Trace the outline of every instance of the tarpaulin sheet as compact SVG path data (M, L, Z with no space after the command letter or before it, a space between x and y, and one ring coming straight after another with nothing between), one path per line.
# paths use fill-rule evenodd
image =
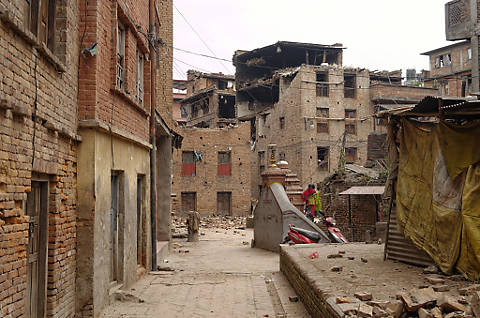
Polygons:
M403 118L399 156L399 169L397 185L397 214L399 230L417 246L425 250L445 273L451 273L455 268L471 280L479 279L480 264L480 125L476 123L465 127L459 127L442 123L435 125L415 124Z

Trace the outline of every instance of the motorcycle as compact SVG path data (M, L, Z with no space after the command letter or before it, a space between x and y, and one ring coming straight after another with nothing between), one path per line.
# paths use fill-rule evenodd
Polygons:
M290 241L294 242L296 244L307 244L318 243L322 237L319 233L307 230L289 224L289 231L283 243ZM332 243L348 243L348 240L345 238L337 227L335 227L336 223L332 217L328 217L326 218L322 218L322 222L326 225L328 232L328 237Z

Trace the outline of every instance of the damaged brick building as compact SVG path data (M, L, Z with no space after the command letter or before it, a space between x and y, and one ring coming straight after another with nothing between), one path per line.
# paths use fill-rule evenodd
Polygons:
M181 101L182 110L186 115L186 126L181 129L181 134L184 138L181 149L174 151L173 191L176 195L172 205L172 210L177 213L195 210L203 214L238 215L247 215L250 211L250 188L251 184L250 165L251 154L250 145L250 123L239 123L235 116L235 101L234 76L217 73L203 73L190 70L188 74L187 89L187 97Z
M437 95L442 96L446 96L465 97L471 95L472 89L472 49L470 41L462 41L423 53L421 54L429 57L430 71L426 71L425 86L438 89Z
M166 48L172 45L172 0L70 2L38 0L32 1L0 1L0 287L0 317L49 317L97 317L116 290L129 287L141 274L155 266L157 238L166 242L170 237L171 147L180 143L181 137L171 129L171 91L172 53ZM161 59L153 51L162 53Z
M298 174L303 186L321 181L337 168L342 152L346 163L365 164L367 160L367 141L369 133L375 129L372 117L375 111L372 93L381 91L386 94L395 95L395 89L402 89L402 98L406 93L423 96L431 94L432 90L401 86L401 72L371 72L366 69L346 67L342 66L343 48L341 44L325 45L281 41L268 46L250 51L237 51L234 56L234 64L236 68L236 85L237 93L236 108L238 120L251 122L251 141L255 150L252 159L252 196L258 197L260 181L259 176L266 166L269 155L268 144L275 145L279 159L288 161L290 169Z
M52 6L46 7L40 13L38 9L39 1L2 1L0 3L0 214L0 317L73 317L75 310L76 237L76 219L77 147L81 139L77 131L77 84L78 64L71 61L78 61L78 29L76 24L68 21L77 21L79 17L76 4L65 1L50 2Z

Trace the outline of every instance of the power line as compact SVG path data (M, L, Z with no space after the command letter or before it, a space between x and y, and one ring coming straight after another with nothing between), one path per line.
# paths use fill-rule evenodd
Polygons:
M231 63L234 61L227 59L221 58L214 56L212 56L200 53L194 52L187 50L179 48L173 47L173 49L183 52L195 55L204 57L218 60L223 61L229 62Z
M202 38L200 35L193 27L188 21L186 18L175 5L174 3L173 6L176 10L181 16L188 25L201 41L210 52L212 55L216 57L216 55L213 51L208 45ZM226 66L220 61L218 62L224 67L227 72L230 72Z
M177 61L186 65L194 68L208 73L213 73L209 70L207 70L194 65L190 64L179 59L174 57L173 59Z

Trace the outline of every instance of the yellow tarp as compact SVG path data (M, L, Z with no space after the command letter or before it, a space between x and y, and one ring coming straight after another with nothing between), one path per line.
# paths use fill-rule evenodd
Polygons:
M458 127L444 123L436 125L415 124L403 118L399 156L399 169L397 185L397 215L400 231L416 245L426 251L444 272L451 273L455 268L471 280L479 279L480 264L480 123L466 127Z

